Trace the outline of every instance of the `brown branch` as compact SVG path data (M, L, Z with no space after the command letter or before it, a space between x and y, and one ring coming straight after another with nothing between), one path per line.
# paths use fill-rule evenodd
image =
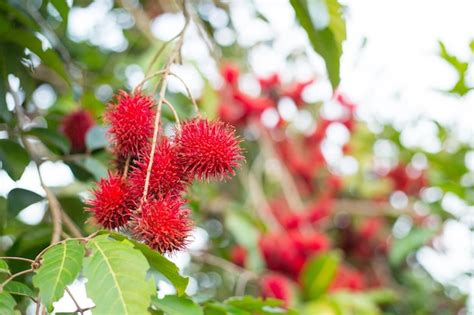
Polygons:
M92 309L93 307L82 308L77 301L67 286L65 289L65 290L71 298L76 307L76 313L80 313L81 315L85 312Z
M0 260L16 260L23 261L31 263L34 263L35 261L31 259L20 257L15 257L11 256L13 257L0 257Z

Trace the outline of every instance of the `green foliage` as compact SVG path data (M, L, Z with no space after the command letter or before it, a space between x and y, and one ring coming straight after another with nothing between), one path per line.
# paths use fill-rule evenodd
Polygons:
M391 248L389 256L389 260L392 265L396 266L401 264L409 254L424 244L435 235L436 232L431 229L423 228L415 228L410 231L406 236L400 239L395 239Z
M340 81L340 58L342 54L342 44L346 37L346 33L345 24L342 12L342 8L337 0L290 0L295 11L297 19L305 30L313 48L325 61L329 79L334 89L336 89Z
M3 315L17 314L14 309L16 305L16 301L14 299L8 292L4 291L0 293L0 314Z
M445 92L461 96L465 95L474 89L474 87L470 87L466 85L466 79L469 63L462 61L457 57L449 53L446 47L443 42L439 41L440 52L440 56L447 62L451 65L458 74L458 80L452 88Z
M0 260L0 273L3 273L10 274L9 266L8 265L4 260Z
M106 136L108 128L104 126L95 126L89 130L86 135L86 145L87 149L91 150L91 151L104 148L106 147L108 143L107 136Z
M168 315L180 315L184 314L189 315L202 315L203 311L201 307L190 299L186 297L182 296L181 297L172 295L168 295L161 299L156 298L158 297L153 297L151 301L153 306L163 311Z
M33 285L39 289L40 295L42 301L50 312L53 310L53 303L63 296L65 288L74 281L80 272L85 251L84 245L78 241L67 241L54 246L45 252L41 261L41 266L33 277Z
M29 162L30 162L28 154L23 147L19 145L19 144L7 139L0 139L0 159L2 167L13 180L19 180Z
M25 134L37 137L37 138L53 152L60 153L68 153L70 149L70 144L68 139L63 135L57 131L49 129L43 128L33 128Z
M92 239L88 242L87 247L91 252L90 256L85 259L84 270L84 274L88 280L86 286L88 294L97 305L93 310L93 314L142 314L146 313L150 303L151 296L155 295L155 287L151 279L146 280L146 275L150 266L146 259L141 252L135 249L132 243L126 240L118 241L111 241L107 235L101 235Z
M33 300L35 297L35 295L32 289L27 286L26 284L16 281L9 281L3 288L3 290L13 295L19 295L32 298Z
M31 191L19 188L15 188L10 191L7 197L9 215L13 217L17 215L20 211L27 207L44 199L45 198Z
M156 251L141 243L128 239L124 236L120 234L116 233L104 232L110 235L110 237L115 239L119 241L126 241L133 244L134 248L140 251L148 261L149 265L154 269L159 272L169 280L174 286L177 291L177 295L183 295L185 291L188 284L189 279L184 277L179 274L179 270L176 265L171 262Z
M300 277L300 281L302 284L304 292L307 298L311 300L319 298L323 294L325 293L336 273L340 257L338 253L334 252L329 252L331 253L317 255L310 259L304 268Z
M238 315L251 315L255 314L264 315L280 314L283 315L292 315L297 314L295 311L282 308L282 301L273 299L265 299L248 296L241 297L233 297L221 302L211 301L204 303L204 315L225 315L229 314Z

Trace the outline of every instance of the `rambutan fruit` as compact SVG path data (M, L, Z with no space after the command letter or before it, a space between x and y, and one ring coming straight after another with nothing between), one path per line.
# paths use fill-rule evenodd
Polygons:
M154 119L153 102L152 98L138 93L134 95L129 94L124 91L120 91L116 98L116 104L110 102L104 115L105 121L111 125L109 132L110 139L115 148L117 154L125 157L130 156L137 156L143 148L147 145L153 134L153 125Z
M234 128L227 124L221 121L215 121L211 122L205 119L193 119L183 124L181 130L178 134L177 141L179 155L179 159L185 169L185 172L201 180L219 179L221 180L229 177L235 175L235 168L239 167L240 161L244 159L239 145L239 141L235 134Z
M63 134L68 138L71 144L71 153L82 153L86 151L86 135L90 128L92 128L95 124L94 119L90 113L84 110L80 109L64 116L61 122L60 129Z
M167 138L162 137L158 142L155 151L149 181L148 196L158 198L162 196L169 195L178 196L184 189L186 183L182 165L179 162L176 147ZM144 188L148 166L150 159L150 145L147 149L142 151L139 159L135 161L135 166L132 166L129 178L131 189L131 194L134 200L138 201L142 196Z
M161 253L170 253L184 249L188 242L189 234L193 225L188 217L190 211L181 207L185 204L182 199L170 196L158 199L151 198L144 202L140 207L141 211L134 218L131 224L131 230L133 235L138 239L144 241L147 245Z
M85 209L93 214L93 220L102 226L108 229L112 229L123 226L128 222L131 216L133 206L130 202L128 196L129 187L122 177L117 174L109 173L108 178L100 180L94 193L94 198L87 202L88 208Z
M231 249L230 256L230 260L235 264L241 267L244 267L247 257L247 251L244 247L237 245Z
M290 280L282 275L276 274L269 274L264 276L263 276L260 282L262 296L266 298L275 298L284 301L285 308L290 304L292 295L291 292Z

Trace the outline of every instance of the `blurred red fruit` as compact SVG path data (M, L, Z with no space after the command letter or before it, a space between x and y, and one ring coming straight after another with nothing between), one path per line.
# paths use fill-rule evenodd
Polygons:
M84 153L86 150L86 135L90 128L91 128L95 125L95 121L90 113L84 110L78 110L64 116L61 122L60 129L62 133L64 133L71 143L71 153Z
M262 277L261 282L261 292L263 297L268 298L275 298L284 301L285 307L288 307L291 301L291 294L290 281L285 277L281 275L275 274L269 274Z

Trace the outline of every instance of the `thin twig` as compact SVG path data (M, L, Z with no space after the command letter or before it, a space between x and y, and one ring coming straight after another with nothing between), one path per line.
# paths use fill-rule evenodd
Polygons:
M122 179L126 179L128 174L129 167L131 159L131 156L129 155L126 160L125 163L124 170L122 175Z
M178 114L177 114L176 110L172 104L166 99L163 100L163 101L169 108L172 112L174 116L178 129L179 131L181 127L181 126Z
M151 79L157 76L164 74L165 71L164 70L160 70L160 71L155 72L146 76L145 77L134 89L133 92L133 94L135 94L140 91L141 91L144 84Z
M0 284L0 292L2 291L6 284L7 284L15 278L24 274L26 274L30 272L33 272L34 270L33 268L29 268L31 269L24 270L14 274L8 277L4 282Z
M154 158L157 143L160 124L161 109L164 101L167 85L167 77L169 74L171 66L177 57L178 53L182 46L184 40L184 36L186 29L189 24L189 17L186 10L185 6L183 6L183 10L186 20L182 33L178 41L170 55L168 60L163 71L164 71L162 79L161 87L154 124L154 128L153 137L149 161L147 169L143 193L142 202L146 200L146 197L148 193L149 184Z
M196 114L200 115L199 107L198 107L197 103L192 94L189 87L182 78L175 73L171 72L169 72L169 75L171 75L177 78L183 85L193 105L196 112Z
M264 154L266 154L267 158L271 158L277 161L280 178L279 182L286 200L287 200L291 210L294 211L300 212L304 210L304 204L298 190L293 177L274 149L273 143L269 136L268 131L264 128L260 126L259 131L261 137L259 138Z
M76 314L78 311L81 315L85 313L84 312L89 310L93 308L92 307L82 308L77 301L67 286L65 289L65 290L71 298L76 307Z
M40 169L40 161L27 137L22 134L21 138L26 150L34 162L37 169L38 174L42 188L45 190L48 201L51 217L53 224L53 232L52 236L51 243L55 243L60 240L62 230L61 213L61 208L60 204L58 200L54 194L44 182ZM18 96L8 84L8 90L12 95L14 100L15 106L15 112L17 116L21 128L26 120Z
M34 263L35 261L31 259L20 257L0 257L0 260L16 260L23 261L31 263Z

